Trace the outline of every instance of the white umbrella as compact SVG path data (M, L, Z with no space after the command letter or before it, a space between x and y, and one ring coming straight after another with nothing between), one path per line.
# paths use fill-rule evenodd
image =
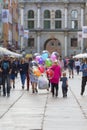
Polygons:
M7 55L17 57L22 57L22 55L11 51L5 48L1 47L0 48L0 55L2 56L6 54Z
M72 57L75 58L87 58L87 53L82 53L84 54L78 54Z

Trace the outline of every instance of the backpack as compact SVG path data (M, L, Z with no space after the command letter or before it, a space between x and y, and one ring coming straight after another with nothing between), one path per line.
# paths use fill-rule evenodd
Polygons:
M2 68L5 70L9 69L9 62L5 61L7 62L3 61L2 64Z

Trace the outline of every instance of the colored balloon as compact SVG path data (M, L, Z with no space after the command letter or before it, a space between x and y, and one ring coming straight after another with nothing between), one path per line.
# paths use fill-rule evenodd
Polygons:
M57 58L58 60L59 54L58 52L53 52L52 55L55 55Z
M33 71L34 75L38 77L41 76L41 73L39 69L37 68L33 68Z
M36 61L31 61L30 63L30 67L34 67L34 66L38 67L38 65Z
M52 62L50 58L47 58L45 61L46 66L48 67L52 66Z
M49 52L46 50L42 51L42 54L41 55L44 60L46 60L49 56Z
M44 66L39 66L38 68L42 74L43 72L44 74L45 70Z
M51 57L50 57L53 62L56 60L57 60L57 59L56 55L52 54Z
M38 64L43 65L44 64L44 60L41 56L38 61Z
M34 53L33 57L35 60L36 56L40 56L40 54L38 53Z
M54 74L54 71L52 69L48 68L46 71L46 72L48 79L49 79L53 78Z

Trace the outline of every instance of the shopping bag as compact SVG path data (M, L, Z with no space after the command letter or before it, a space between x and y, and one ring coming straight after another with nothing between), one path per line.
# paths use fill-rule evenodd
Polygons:
M49 82L46 76L45 75L41 75L38 79L38 88L41 89L48 89L49 87Z

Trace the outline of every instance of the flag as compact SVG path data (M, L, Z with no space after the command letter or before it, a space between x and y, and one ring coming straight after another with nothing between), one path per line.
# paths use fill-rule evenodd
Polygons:
M82 29L82 36L83 38L87 38L87 26L83 26Z
M9 10L7 9L2 9L2 22L4 23L8 23L9 19Z
M28 39L29 35L28 37L29 31L28 30L24 30L24 38Z
M23 36L24 34L24 29L23 25L19 25L19 36Z

